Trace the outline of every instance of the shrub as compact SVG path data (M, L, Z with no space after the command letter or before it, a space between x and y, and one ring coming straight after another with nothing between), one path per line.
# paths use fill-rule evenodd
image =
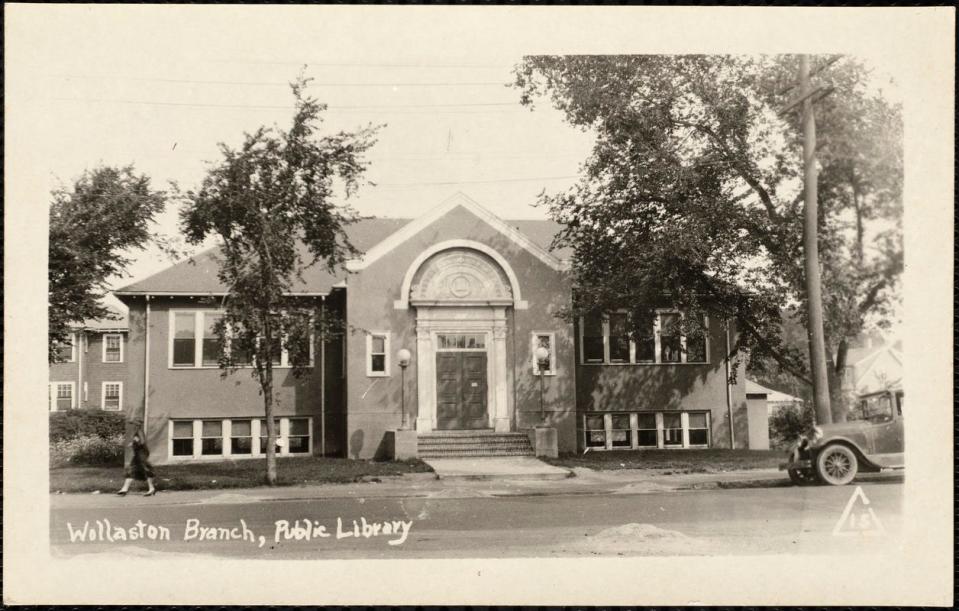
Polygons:
M93 409L77 409L50 413L50 442L57 442L87 436L95 436L103 438L110 438L123 435L125 430L125 418L122 412L110 412Z
M804 404L795 403L782 406L769 419L770 441L775 448L786 448L801 435L809 434L814 423L814 407L809 403Z
M51 465L55 467L62 466L92 465L103 466L123 466L124 447L122 434L105 438L94 435L85 435L50 443L50 457Z

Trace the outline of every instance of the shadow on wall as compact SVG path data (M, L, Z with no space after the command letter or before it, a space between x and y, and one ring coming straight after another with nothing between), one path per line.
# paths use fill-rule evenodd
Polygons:
M358 460L362 451L364 443L364 431L361 429L356 429L350 437L349 446L349 453L353 459Z

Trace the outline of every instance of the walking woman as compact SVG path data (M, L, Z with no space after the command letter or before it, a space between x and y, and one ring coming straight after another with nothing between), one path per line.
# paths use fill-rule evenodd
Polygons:
M155 475L152 466L149 461L149 451L145 442L145 436L138 423L131 423L136 425L129 446L131 450L128 461L125 467L125 479L122 487L116 494L124 497L128 492L133 480L146 481L149 490L143 496L152 496L156 494L156 490L154 482Z

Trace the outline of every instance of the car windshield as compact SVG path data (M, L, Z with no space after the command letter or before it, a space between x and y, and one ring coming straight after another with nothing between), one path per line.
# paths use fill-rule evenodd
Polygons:
M857 420L873 422L887 422L893 419L893 410L892 397L888 394L883 394L860 399L853 410L851 409L846 419L850 421Z

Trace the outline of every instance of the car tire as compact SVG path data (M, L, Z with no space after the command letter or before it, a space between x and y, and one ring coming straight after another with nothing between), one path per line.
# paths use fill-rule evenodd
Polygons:
M831 444L822 449L818 454L816 461L816 470L820 480L831 485L845 485L853 481L858 471L858 460L854 451L845 445L839 444Z
M811 469L788 469L787 471L789 478L794 485L801 486L810 485L816 483L816 473Z

